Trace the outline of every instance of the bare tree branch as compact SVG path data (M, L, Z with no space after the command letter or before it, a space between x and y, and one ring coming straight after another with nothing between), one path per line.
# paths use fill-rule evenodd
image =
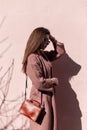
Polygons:
M6 16L4 16L0 24L0 28L1 28L3 24L6 19Z
M1 65L0 70L1 71L3 67Z
M0 41L0 44L6 41L9 37L8 36L6 37Z
M0 130L6 130L9 126L9 125L13 123L15 119L16 120L19 116L21 114L16 115L15 118L14 116L12 120L10 120L8 124L7 124L2 128Z
M5 53L7 52L12 45L13 44L9 44L9 45L5 50L1 52L0 56L1 58L4 54Z
M1 104L0 105L0 110L5 101L5 99L7 95L9 89L9 85L12 77L14 64L14 60L13 59L12 63L8 69L1 78L0 83L0 85L3 79L6 75L10 73L10 76L8 75L8 78L6 82L4 92L2 90L4 98L3 99ZM1 90L3 87L0 88ZM11 71L12 72L10 72L10 71Z
M7 99L7 97L10 87L10 83L12 78L14 66L14 60L13 58L11 65L10 64L8 68L0 78L0 130L29 130L29 120L26 118L25 118L22 116L21 115L18 111L22 101L23 101L24 97L24 94L21 95L23 96L18 96L18 97L12 100ZM1 52L0 53L0 58L2 58L7 51L9 50L12 45L13 44L9 44L7 48L6 48ZM3 24L6 19L6 16L4 16L0 24L0 30ZM7 40L8 40L9 37L8 36L3 39L1 40L0 38L0 44L1 44ZM18 124L21 126L16 126L16 123L19 121L21 121L21 124ZM2 72L3 67L4 68L1 64L0 68L0 72Z

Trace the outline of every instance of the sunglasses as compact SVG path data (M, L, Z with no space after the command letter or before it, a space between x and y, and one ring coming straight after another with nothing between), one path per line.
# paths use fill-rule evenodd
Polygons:
M50 42L51 41L47 38L44 38L43 41L43 43L49 44Z

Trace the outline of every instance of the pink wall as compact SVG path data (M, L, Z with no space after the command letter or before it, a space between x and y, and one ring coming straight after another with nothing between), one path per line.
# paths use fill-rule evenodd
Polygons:
M8 98L13 99L23 93L24 89L24 84L25 78L23 74L21 72L21 64L26 42L30 34L33 29L39 26L43 26L48 28L56 38L58 40L64 43L65 45L66 50L68 54L74 61L80 65L81 65L81 69L78 75L74 76L71 80L70 82L73 89L77 95L82 113L82 130L86 130L87 114L87 100L86 95L87 87L86 89L87 79L86 81L87 62L85 57L87 57L86 41L87 39L87 1L85 0L65 0L67 1L59 0L43 0L45 1L37 0L38 1L32 0L18 0L20 1L14 0L8 0L6 1L0 0L0 23L1 23L3 19L4 21L2 25L0 24L0 41L6 37L8 37L8 39L2 44L0 44L0 52L2 52L7 46L11 45L10 49L0 58L0 66L5 66L1 74L0 72L0 77L4 72L11 62L14 57L15 63L13 77L10 86L9 95L8 93ZM11 94L14 92L16 94Z

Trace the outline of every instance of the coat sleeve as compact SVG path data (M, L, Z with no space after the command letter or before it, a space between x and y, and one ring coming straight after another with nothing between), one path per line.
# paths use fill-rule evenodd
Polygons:
M43 72L41 66L40 62L37 56L38 55L32 54L28 57L27 70L26 69L27 73L27 74L31 80L33 85L39 90L52 92L53 90L53 86L51 78L44 78Z

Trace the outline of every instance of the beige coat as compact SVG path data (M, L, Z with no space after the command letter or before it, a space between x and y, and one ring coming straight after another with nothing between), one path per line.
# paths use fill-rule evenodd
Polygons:
M32 87L30 95L30 98L37 99L35 100L41 101L41 90L43 94L42 99L43 106L45 107L45 111L46 113L43 119L41 124L39 124L30 120L30 129L28 130L58 130L57 125L57 115L56 110L55 95L54 88L51 81L52 75L52 66L50 61L54 59L55 55L55 52L53 51L49 52L45 52L45 56L46 56L48 57L44 57L44 55L36 54L35 53L31 54L28 58L27 67L27 71L26 69L27 74L31 80L32 82Z

